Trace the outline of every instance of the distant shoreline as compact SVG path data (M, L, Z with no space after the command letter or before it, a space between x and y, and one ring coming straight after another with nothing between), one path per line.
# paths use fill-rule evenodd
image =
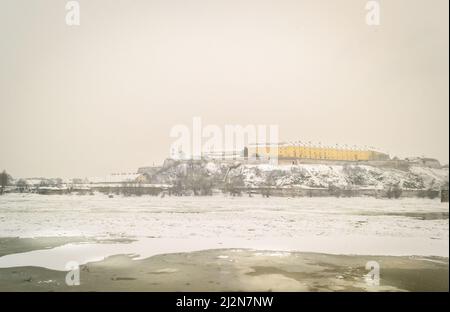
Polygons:
M249 187L235 188L232 195L219 189L212 189L211 194L203 195L194 195L188 192L182 195L178 194L171 194L170 189L168 190L159 186L142 185L140 186L129 186L93 187L90 189L68 189L48 188L31 192L7 192L2 195L13 194L28 194L51 195L76 195L83 196L92 195L96 192L112 196L122 196L126 197L137 196L153 196L166 197L164 196L183 197L191 196L198 197L207 197L212 196L237 197L241 196L252 197L327 197L333 198L346 197L367 197L397 199L400 198L417 198L440 199L442 191L425 189L403 189L397 193L391 190L392 194L387 194L388 191L384 189L364 188L343 189L331 188L317 188L293 187L289 186L283 187Z

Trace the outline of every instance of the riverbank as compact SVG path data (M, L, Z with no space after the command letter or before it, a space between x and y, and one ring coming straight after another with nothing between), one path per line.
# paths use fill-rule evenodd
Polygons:
M17 267L0 269L0 291L448 291L448 258L432 257L357 256L291 252L263 251L240 249L223 249L159 255L144 259L135 259L130 255L117 255L109 257L102 261L89 263L80 266L80 286L67 286L65 282L66 272L36 267ZM380 281L379 286L368 284L365 279L367 272L365 266L368 261L377 261L380 266Z

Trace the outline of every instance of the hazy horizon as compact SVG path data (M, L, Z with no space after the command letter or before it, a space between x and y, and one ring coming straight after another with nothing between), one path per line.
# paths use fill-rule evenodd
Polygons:
M247 124L278 124L280 141L298 140L378 147L397 157L423 156L436 158L448 165L449 154L448 39L448 1L403 0L381 1L381 25L368 27L365 22L365 0L284 0L280 1L258 0L191 0L79 1L81 9L81 26L65 25L65 1L39 0L3 0L0 13L0 140L0 170L6 169L13 177L80 177L99 176L114 172L134 172L138 167L161 163L169 154L171 128L178 124L192 125L193 116L201 116L204 125Z

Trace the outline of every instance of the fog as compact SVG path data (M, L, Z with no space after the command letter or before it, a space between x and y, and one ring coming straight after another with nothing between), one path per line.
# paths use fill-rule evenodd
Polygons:
M399 157L425 156L438 158L442 163L448 163L449 154L448 39L448 0L403 0L381 1L381 25L369 27L365 21L365 0L284 0L278 1L256 0L172 0L94 1L80 0L80 26L68 26L65 22L65 1L2 0L0 14L0 170L5 169L15 177L47 176L78 177L135 171L137 167L161 163L169 154L171 128L178 124L191 125L193 116L200 116L205 125L210 124L278 124L280 140L295 140L375 146Z

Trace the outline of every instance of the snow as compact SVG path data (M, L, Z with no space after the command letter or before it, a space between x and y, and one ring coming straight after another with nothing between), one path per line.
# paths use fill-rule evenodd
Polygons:
M311 187L327 188L331 185L342 188L351 187L375 189L381 189L391 185L398 184L404 188L425 189L431 188L438 189L442 185L448 183L449 177L448 172L448 168L441 169L437 169L421 167L413 167L408 171L389 168L382 168L366 165L336 165L314 164L284 165L277 165L262 164L260 165L244 165L230 174L243 174L245 182L247 186L257 186L263 184L266 180L267 175L274 173L278 173L275 178L275 185L280 186L297 186L306 188Z
M199 250L213 248L248 248L278 251L305 251L344 254L399 255L432 255L448 257L449 249L448 205L437 200L410 198L395 200L368 198L298 198L226 197L222 196L204 197L125 197L117 196L113 198L98 194L93 196L58 195L48 196L33 194L8 194L0 198L0 237L17 237L81 236L101 238L135 238L136 242L129 244L70 244L53 249L0 257L0 267L26 262L46 267L61 268L67 256L82 262L119 253L138 254L143 257L160 253ZM447 218L416 218L410 213L447 213Z
M449 172L448 168L439 169L420 166L413 166L410 170L412 173L417 175L423 178L426 184L431 184L433 180L436 182L445 181L449 182Z
M123 173L121 174L111 174L104 177L92 177L87 180L92 183L121 183L132 182L136 181L137 178L141 176L141 174L137 173Z
M238 163L232 163L218 160L214 161L203 160L191 164L187 162L176 162L151 176L151 182L169 185L177 184L179 177L188 172L194 172L200 175L211 177L213 181L223 181L226 174L240 185L244 185L248 187L267 187L267 186L309 188L318 188L327 189L331 187L343 189L364 189L381 190L390 188L397 184L401 189L418 190L439 190L441 186L448 184L448 168L437 169L416 167L399 169L354 163L343 164L307 164L287 165ZM216 187L220 187L220 183Z

